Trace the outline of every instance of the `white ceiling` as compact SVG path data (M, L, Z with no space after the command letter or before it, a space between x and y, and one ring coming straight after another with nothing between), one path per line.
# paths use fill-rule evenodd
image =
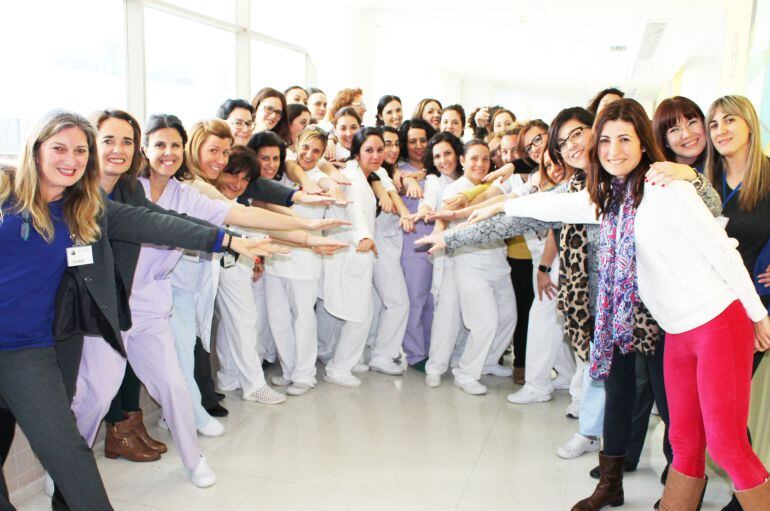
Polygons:
M350 6L369 9L379 29L391 35L395 53L414 64L435 67L445 72L491 80L522 91L551 91L586 98L606 86L617 86L639 97L652 97L692 55L719 57L723 43L723 21L726 0L506 0L435 1L431 0L346 0ZM610 51L613 46L624 47L623 51Z

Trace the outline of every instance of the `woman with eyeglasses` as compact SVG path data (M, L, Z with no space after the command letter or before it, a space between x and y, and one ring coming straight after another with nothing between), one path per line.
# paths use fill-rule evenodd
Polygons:
M699 172L703 172L707 153L707 137L705 121L705 117L699 106L691 100L681 96L676 96L662 101L656 110L653 117L653 127L656 141L663 150L668 161L691 167ZM672 166L672 170L678 168L682 171L687 169Z
M232 130L235 145L246 145L248 142L254 130L254 108L246 100L240 99L229 99L222 103L217 111L217 117L226 121Z
M285 97L280 91L269 87L259 90L252 100L251 104L255 112L254 117L255 126L253 131L258 132L269 130L274 132L280 137L288 143L289 139L289 125L286 114L287 110L287 105Z
M343 108L348 107L353 107L358 115L359 119L363 120L364 115L366 111L366 107L362 100L363 92L361 88L346 88L338 92L327 112L327 120L333 125L337 112Z

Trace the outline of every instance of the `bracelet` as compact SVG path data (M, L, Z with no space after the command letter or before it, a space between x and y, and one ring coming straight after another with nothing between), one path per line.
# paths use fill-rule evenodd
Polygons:
M539 265L538 266L538 271L545 273L550 273L551 268L547 266L541 264Z

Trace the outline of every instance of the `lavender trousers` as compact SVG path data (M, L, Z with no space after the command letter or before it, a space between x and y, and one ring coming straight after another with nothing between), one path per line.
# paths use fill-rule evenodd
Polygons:
M183 462L184 466L191 470L197 466L201 456L197 442L197 434L192 404L185 380L180 368L174 341L167 318L156 318L148 319L133 317L133 328L122 334L129 361L137 376L145 385L148 392L162 407L164 416ZM101 422L121 384L127 361L102 338L85 336L83 350L72 409L75 414L79 431L89 445L93 445Z

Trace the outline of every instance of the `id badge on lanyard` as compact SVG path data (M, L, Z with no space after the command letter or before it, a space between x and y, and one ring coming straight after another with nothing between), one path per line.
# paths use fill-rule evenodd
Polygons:
M73 246L67 248L66 251L68 267L73 267L92 264L94 263L92 245L79 245L75 244L75 238L73 234L71 238L73 242Z

